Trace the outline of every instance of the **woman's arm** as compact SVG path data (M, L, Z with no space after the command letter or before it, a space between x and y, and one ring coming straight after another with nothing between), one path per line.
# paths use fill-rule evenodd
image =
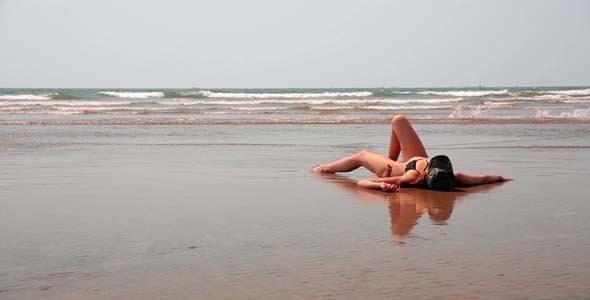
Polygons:
M508 181L512 180L512 179L497 175L488 174L484 175L472 175L459 172L455 172L456 185L460 187L466 187L479 185L499 182Z
M357 182L357 185L364 188L376 190L380 190L388 192L395 192L399 190L399 184L383 182L376 182L369 179L365 180L361 180Z
M362 187L372 189L387 191L389 192L398 190L402 183L412 183L416 181L419 177L419 173L414 170L410 170L401 176L390 177L380 178L373 178L364 180L360 180L357 184Z

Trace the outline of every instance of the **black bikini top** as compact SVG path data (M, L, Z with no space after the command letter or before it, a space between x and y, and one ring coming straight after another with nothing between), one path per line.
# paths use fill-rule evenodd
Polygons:
M405 172L409 171L410 170L416 170L416 164L418 160L422 160L422 158L421 158L414 160L407 163L405 167Z

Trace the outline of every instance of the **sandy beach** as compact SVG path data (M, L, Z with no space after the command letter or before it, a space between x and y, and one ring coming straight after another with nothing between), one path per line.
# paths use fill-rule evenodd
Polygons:
M590 246L590 222L584 213L590 209L584 189L590 174L590 127L586 124L421 124L416 126L431 156L443 153L451 157L457 170L478 173L499 173L516 179L510 182L448 193L411 189L392 194L357 189L353 181L371 175L363 170L339 176L314 176L308 168L366 148L385 154L389 127L383 124L319 125L282 125L114 126L34 126L0 125L0 241L0 299L336 299L412 298L416 299L528 298L543 299L588 297L590 265L586 249Z

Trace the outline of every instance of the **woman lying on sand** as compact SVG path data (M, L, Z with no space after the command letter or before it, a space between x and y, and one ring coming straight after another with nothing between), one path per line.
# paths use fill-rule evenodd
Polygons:
M397 192L403 183L412 186L425 187L436 190L449 191L457 186L464 187L512 180L498 175L471 175L459 172L454 172L448 156L440 155L429 158L423 145L407 118L402 115L397 115L391 120L392 127L388 157L365 150L326 165L318 165L312 168L313 172L323 174L327 173L348 172L363 166L379 177L359 181L357 184L362 187L390 192ZM400 151L405 161L397 161Z

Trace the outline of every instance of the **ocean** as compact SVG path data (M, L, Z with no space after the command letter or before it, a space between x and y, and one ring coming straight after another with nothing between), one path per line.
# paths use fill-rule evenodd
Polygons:
M226 124L283 124L309 123L313 124L334 123L385 123L393 114L404 113L414 120L431 123L456 121L485 122L590 122L590 87L575 87L502 87L454 88L359 88L339 89L335 88L317 89L99 89L0 89L0 124Z

